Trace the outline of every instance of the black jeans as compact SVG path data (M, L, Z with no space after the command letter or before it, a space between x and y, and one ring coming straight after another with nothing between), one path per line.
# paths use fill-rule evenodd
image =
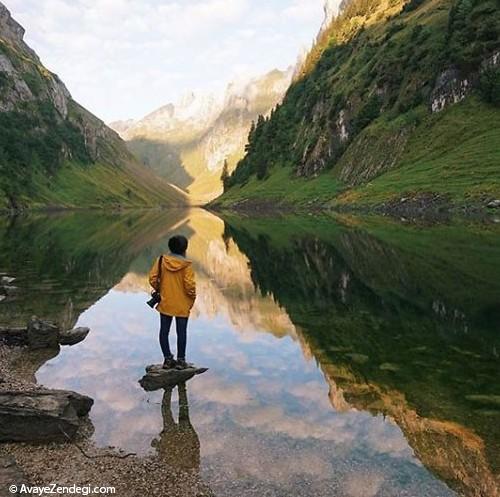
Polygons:
M173 317L165 314L160 314L160 333L159 338L162 351L165 358L173 357L169 345L169 333ZM177 349L177 355L178 359L185 359L186 354L187 332L188 317L176 317Z

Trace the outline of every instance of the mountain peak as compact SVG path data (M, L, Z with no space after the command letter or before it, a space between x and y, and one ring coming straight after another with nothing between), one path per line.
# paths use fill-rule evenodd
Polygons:
M220 108L220 101L216 96L210 93L202 93L198 95L192 91L182 96L175 108L175 113L177 118L181 121L188 121L194 119L207 123L213 120Z
M133 122L127 122L123 127L123 122L111 123L111 126L125 138L130 138L131 136L144 135L159 134L184 127L192 129L203 129L216 119L221 107L221 103L213 94L202 94L198 95L194 92L190 91L179 98L176 103L169 103L164 105L137 121Z
M330 25L337 14L339 9L339 0L325 0L323 8L325 17L320 29L320 33L326 30ZM341 3L341 5L346 1L344 0Z

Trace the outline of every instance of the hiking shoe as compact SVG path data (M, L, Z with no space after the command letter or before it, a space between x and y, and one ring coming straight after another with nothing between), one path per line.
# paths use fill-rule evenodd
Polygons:
M165 358L162 368L165 369L172 369L176 368L177 364L177 361L172 357L168 358Z
M175 362L177 363L176 368L176 369L180 370L187 369L193 367L193 365L189 363L187 363L185 359L179 359Z

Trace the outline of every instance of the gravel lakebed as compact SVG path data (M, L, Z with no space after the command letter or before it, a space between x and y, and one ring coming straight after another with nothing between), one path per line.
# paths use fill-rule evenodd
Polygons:
M0 444L0 497L16 495L27 495L20 488L21 483L31 486L45 486L56 485L62 487L88 487L78 492L66 492L92 495L116 495L120 497L157 496L188 497L214 496L212 492L196 473L182 472L167 465L157 456L140 457L126 454L114 448L97 448L90 439L92 430L91 423L84 421L74 441L70 442L38 444L5 442ZM21 363L25 348L0 345L0 392L15 391L29 392L43 387L30 380L30 375L20 374L12 365ZM50 490L46 492L31 492L31 495L54 495ZM104 489L96 490L95 487L113 487L115 492ZM17 484L17 493L8 489L13 484Z

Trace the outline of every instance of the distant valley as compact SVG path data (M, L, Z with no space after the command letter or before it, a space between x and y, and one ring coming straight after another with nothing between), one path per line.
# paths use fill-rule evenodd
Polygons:
M188 192L193 202L204 203L213 199L222 193L221 174L226 161L229 174L233 171L238 161L243 157L252 122L256 122L259 115L269 115L271 111L283 98L291 82L294 70L290 67L287 71L274 70L260 77L241 82L229 84L223 96L187 94L175 104L169 103L137 121L131 120L113 122L109 125L126 140L129 148L143 164L149 167L156 173Z

